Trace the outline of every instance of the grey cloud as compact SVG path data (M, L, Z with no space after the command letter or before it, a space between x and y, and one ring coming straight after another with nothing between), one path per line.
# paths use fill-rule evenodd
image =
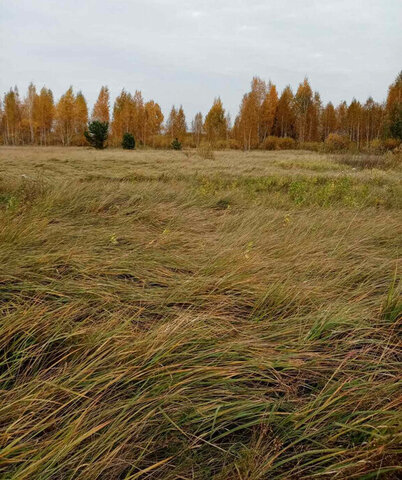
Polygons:
M220 96L233 117L253 75L272 80L281 89L289 83L295 89L304 76L308 76L314 89L319 90L324 101L350 100L355 97L363 101L370 95L380 101L385 98L387 88L401 68L401 33L402 3L398 0L312 0L264 0L164 0L72 0L65 2L46 0L20 0L16 2L0 0L0 91L4 92L15 83L24 91L30 81L53 88L56 98L71 84L83 91L90 103L94 101L102 84L108 84L114 96L124 87L132 91L140 88L146 97L159 101L166 115L173 103L183 105L189 118L198 110L206 112L216 96Z

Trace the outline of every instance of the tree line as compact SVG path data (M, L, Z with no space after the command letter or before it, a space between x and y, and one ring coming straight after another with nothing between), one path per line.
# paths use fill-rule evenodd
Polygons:
M402 71L389 87L386 101L382 103L376 102L370 96L364 104L354 99L348 105L345 101L336 106L331 102L323 105L319 93L313 91L306 77L294 93L289 85L279 94L276 86L257 77L252 78L250 90L243 96L238 114L233 123L224 108L220 98L216 98L205 118L200 111L192 120L189 129L183 106L173 106L166 120L158 103L153 100L145 101L140 90L133 94L123 89L111 108L109 88L103 85L91 113L82 91L75 92L71 86L56 102L50 89L44 87L39 91L31 82L25 95L22 99L17 87L11 88L0 101L0 143L8 145L86 145L86 133L90 120L105 123L109 131L109 146L120 146L124 134L130 133L135 138L136 144L158 148L168 147L175 138L185 145L195 147L202 142L207 142L216 148L238 148L243 149L292 147L296 145L307 146L330 140L343 144L352 143L358 148L368 147L374 142L386 142L390 145L397 145L402 139Z

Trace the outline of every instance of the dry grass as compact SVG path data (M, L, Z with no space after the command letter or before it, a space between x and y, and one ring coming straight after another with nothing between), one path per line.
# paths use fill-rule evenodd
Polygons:
M398 253L401 242L401 173L399 168L355 170L324 155L302 152L216 152L214 160L202 159L195 153L109 150L101 152L75 148L0 148L0 294L1 332L0 398L0 477L6 479L180 479L231 480L335 478L339 479L400 478L401 403L399 341L401 313Z
M392 170L396 169L400 170L402 166L401 155L400 153L395 153L389 152L383 155L367 154L357 154L353 155L349 154L345 155L340 155L337 157L335 157L338 163L361 169L379 169L383 170L392 169Z

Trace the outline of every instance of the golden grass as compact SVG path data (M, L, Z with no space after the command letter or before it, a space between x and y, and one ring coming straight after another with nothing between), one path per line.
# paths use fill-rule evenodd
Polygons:
M0 416L0 477L7 479L199 479L230 480L338 478L400 478L401 439L399 338L401 317L399 252L401 244L401 170L397 162L392 168L358 169L328 156L304 152L215 152L214 159L202 159L194 152L91 150L80 148L5 148L0 148L0 311L1 315Z

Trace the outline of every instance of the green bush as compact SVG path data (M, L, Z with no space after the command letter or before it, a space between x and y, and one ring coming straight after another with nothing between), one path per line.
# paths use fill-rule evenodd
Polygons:
M180 141L176 138L172 141L171 146L171 148L175 150L182 150L182 145Z
M108 137L108 122L93 121L88 124L88 130L84 132L85 137L90 145L97 149L103 149L106 141Z
M130 133L126 132L123 136L122 143L122 148L131 150L135 149L135 140L134 136Z

